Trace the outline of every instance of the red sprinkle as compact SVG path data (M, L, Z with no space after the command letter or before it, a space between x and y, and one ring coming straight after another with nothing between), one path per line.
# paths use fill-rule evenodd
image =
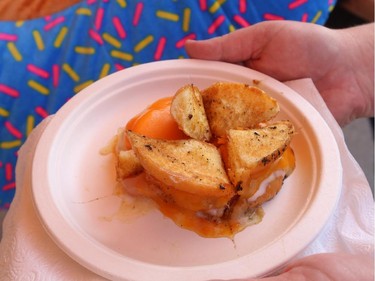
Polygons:
M207 0L199 0L200 9L203 11L206 11L207 9Z
M15 137L19 139L21 139L23 135L22 134L19 130L12 125L9 121L5 121L4 124L5 128Z
M126 37L126 33L124 28L119 18L115 16L114 18L113 16L112 22L118 34L121 39L125 39Z
M45 118L49 115L47 111L43 108L39 106L35 108L35 112L43 118Z
M245 13L247 9L247 1L245 0L239 0L239 9L240 13Z
M95 26L96 30L100 30L101 28L104 14L104 10L103 8L99 8L97 11L95 19Z
M15 98L19 97L19 92L16 90L6 85L2 84L0 84L0 92L1 92Z
M296 0L294 1L290 3L289 2L288 8L290 9L294 9L298 7L307 2L307 0Z
M5 166L5 177L7 181L11 181L13 177L13 168L11 163L6 163Z
M133 24L134 26L138 25L143 9L144 5L141 1L140 3L137 4L136 7L133 19Z
M284 20L284 17L281 16L268 13L264 14L264 19L269 20Z
M99 33L98 33L92 29L90 29L89 32L89 36L95 41L99 44L102 45L104 44L104 42L101 37Z
M220 16L214 20L214 22L209 26L208 31L209 34L213 34L222 24L225 20L225 16L223 15Z
M235 15L233 19L235 20L233 21L235 21L243 27L251 26L250 25L250 23L248 22L242 17L238 15Z
M177 41L175 46L178 48L180 48L184 47L186 41L190 39L192 40L196 39L196 34L194 33L190 33L192 34L189 34L184 37L178 41Z
M60 70L59 65L55 64L52 67L52 73L53 81L53 85L54 87L58 87L59 81Z
M158 43L156 50L154 54L154 59L156 60L160 60L162 56L166 43L166 37L161 37Z
M45 31L47 31L51 29L57 25L65 21L65 18L62 16L59 17L45 25L44 28Z
M46 79L49 78L50 74L45 70L38 67L32 64L28 64L27 66L27 70L28 70L33 73L41 77Z
M16 187L15 182L10 182L12 183L7 184L2 187L2 190L5 191L13 189Z

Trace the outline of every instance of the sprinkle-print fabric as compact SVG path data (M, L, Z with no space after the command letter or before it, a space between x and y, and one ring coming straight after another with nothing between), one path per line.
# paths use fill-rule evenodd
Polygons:
M43 18L20 22L0 22L0 208L8 208L13 198L15 190L15 167L18 150L34 127L47 116L56 112L61 106L82 89L97 80L111 73L134 65L152 61L187 57L183 46L187 39L204 39L225 34L234 30L267 20L293 20L324 24L336 0L216 0L194 0L190 1L166 0L145 0L141 1L119 0L86 0L63 11Z

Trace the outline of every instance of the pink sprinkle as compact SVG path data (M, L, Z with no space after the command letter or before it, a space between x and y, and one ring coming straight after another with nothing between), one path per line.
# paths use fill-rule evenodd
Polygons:
M90 29L89 32L89 36L97 42L98 44L103 45L104 43L99 33L98 33L92 29Z
M303 22L307 22L308 18L308 14L306 13L304 13L301 20Z
M28 64L27 67L28 70L33 73L43 78L49 78L50 74L46 71L45 70L38 67L32 64Z
M240 13L245 13L247 9L247 1L245 0L239 0L239 9Z
M180 48L184 47L186 41L190 39L192 40L196 39L196 34L194 33L190 33L192 34L189 34L178 41L177 40L176 47L176 48Z
M0 33L0 40L11 41L16 41L18 37L17 36L17 35L10 34L4 33Z
M87 0L87 4L90 5L96 3L96 0Z
M4 206L5 209L9 209L10 207L10 203L5 203Z
M65 21L65 17L61 16L59 17L45 25L44 28L45 31L47 31L51 29L59 24L60 24Z
M12 97L16 97L15 98L19 97L19 92L16 90L10 87L3 84L0 84L0 92L2 92Z
M118 63L114 63L116 64L114 65L117 71L125 69L125 66L122 65Z
M13 168L11 163L6 163L5 166L5 178L7 181L11 181L13 177Z
M213 34L220 26L225 20L225 16L223 15L220 16L216 19L215 19L213 23L209 26L208 31L209 34Z
M162 56L166 43L166 37L161 37L158 43L156 50L154 54L154 59L156 60L160 60Z
M43 108L39 106L35 108L35 112L43 118L46 118L48 116L48 112Z
M233 19L235 20L233 21L235 21L243 27L251 26L250 25L250 23L249 23L242 17L238 15L235 15Z
M126 38L126 33L124 28L120 20L116 15L115 17L113 17L112 21L115 28L119 36L119 37L123 39Z
M95 26L96 30L100 30L101 28L104 14L104 10L103 8L99 8L97 11L95 19Z
M5 121L4 125L7 130L15 137L19 139L23 138L22 137L22 133L16 128L8 121Z
M268 13L267 13L265 14L264 15L264 19L269 20L284 20L284 17Z
M289 2L288 8L290 9L294 9L303 4L307 2L307 0L296 0L294 1L290 3Z
M52 15L48 15L44 17L45 21L50 21L52 17L50 16Z
M200 9L203 11L206 11L207 9L207 4L206 0L199 0Z
M136 7L133 19L133 24L134 26L138 25L143 9L144 5L141 1L140 3L137 4Z
M60 71L59 65L54 64L52 67L52 72L53 82L53 86L56 87L58 86Z
M11 182L11 183L4 185L2 189L4 191L10 190L15 188L15 182Z

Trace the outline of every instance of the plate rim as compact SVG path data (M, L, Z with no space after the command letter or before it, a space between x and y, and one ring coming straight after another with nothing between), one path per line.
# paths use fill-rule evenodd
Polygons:
M56 113L43 132L37 145L35 152L32 168L32 195L35 208L44 228L55 243L67 254L82 265L103 277L124 279L129 278L129 275L119 272L110 271L115 267L111 262L111 266L103 264L103 268L97 268L74 250L61 241L61 235L66 235L53 230L55 215L59 216L59 213L52 201L45 203L46 195L39 192L40 184L37 179L44 169L40 164L46 156L44 151L50 142L53 136L64 122L64 118L69 114L70 110L84 101L89 98L95 98L93 92L100 92L100 88L108 88L107 81L112 80L120 80L125 75L136 76L157 66L165 70L169 68L199 68L214 69L225 67L225 72L232 70L240 70L249 74L250 78L253 74L257 77L272 81L280 86L281 92L285 89L294 94L305 103L308 108L314 112L321 123L324 127L320 128L326 134L334 141L331 153L339 160L341 173L335 177L332 177L331 181L336 183L336 189L331 189L330 196L332 196L331 201L330 210L318 227L313 228L313 233L309 238L309 244L313 241L324 227L336 206L341 192L342 168L338 146L331 130L319 112L306 100L292 89L288 87L284 84L266 75L251 69L228 63L212 61L205 61L189 59L178 59L146 63L116 72L105 77L92 84L77 94ZM147 265L148 269L152 270L160 276L167 277L172 273L174 278L181 277L185 277L179 272L188 272L192 274L201 273L203 278L216 278L225 276L224 271L236 264L246 262L246 256L239 259L212 265L185 267L169 267L161 265L154 265L140 261L128 259L132 265L142 267ZM222 269L213 275L207 276L203 272L202 268L206 271L218 270L218 266ZM41 202L46 206L53 209L50 213L43 212ZM302 249L296 250L289 254L289 260L298 254ZM92 254L89 250L87 255L95 254L99 245L93 245ZM114 260L120 264L121 260L117 253L113 253ZM288 260L283 260L275 267L281 267ZM266 272L259 271L256 275L260 276ZM311 209L307 209L307 215L314 216L308 212ZM133 278L139 272L133 272ZM240 276L232 276L231 278L237 278ZM317 206L313 206L314 211ZM85 237L80 237L80 239L85 239Z

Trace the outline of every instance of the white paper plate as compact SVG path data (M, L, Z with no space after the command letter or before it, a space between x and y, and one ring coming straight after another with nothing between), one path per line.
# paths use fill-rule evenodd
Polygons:
M109 279L128 280L198 280L246 278L265 275L277 269L305 248L320 232L334 209L341 190L341 171L339 151L331 131L317 111L298 94L283 84L267 76L243 67L231 64L193 60L172 60L141 65L118 72L103 79L84 89L59 110L42 135L36 151L32 175L34 201L43 224L58 246L75 260L92 271ZM298 130L291 144L295 152L297 168L275 199L264 205L265 215L262 223L248 228L236 236L234 241L224 238L213 239L203 238L192 232L180 228L155 210L132 219L124 219L119 216L122 199L112 194L115 186L115 176L112 157L100 155L99 151L131 117L159 98L173 95L177 89L186 84L193 83L203 89L216 81L235 81L251 84L256 83L279 101L281 111L277 119L290 119Z

